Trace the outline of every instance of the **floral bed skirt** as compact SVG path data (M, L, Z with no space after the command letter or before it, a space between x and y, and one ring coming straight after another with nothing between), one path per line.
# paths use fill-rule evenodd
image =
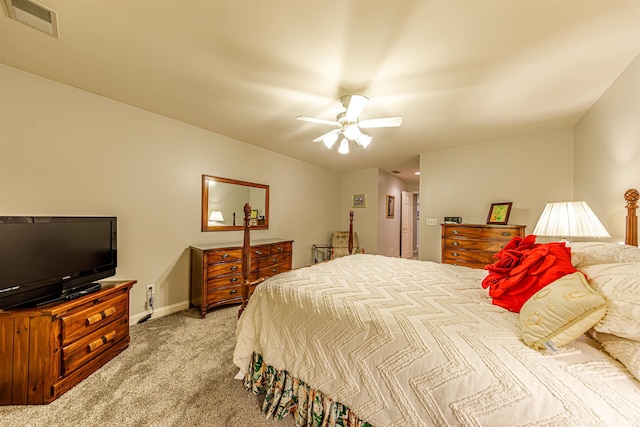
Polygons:
M332 427L336 426L353 427L371 427L370 424L357 418L349 408L324 396L322 392L315 390L300 380L291 376L287 371L278 370L264 363L262 356L254 352L252 356L249 368L244 380L244 387L256 395L265 394L261 411L269 418L281 419L291 412L298 427Z

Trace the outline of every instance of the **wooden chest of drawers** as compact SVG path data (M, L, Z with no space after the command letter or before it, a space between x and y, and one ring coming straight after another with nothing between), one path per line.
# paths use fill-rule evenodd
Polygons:
M5 405L50 403L116 356L129 345L129 292L135 281L120 282L103 282L102 289L73 300L51 304L36 308L0 310L0 404Z
M452 264L480 269L496 260L493 256L509 242L512 238L517 236L524 237L526 225L492 225L470 224L442 224L442 263Z
M190 247L191 256L190 299L192 305L200 308L202 318L206 317L206 312L211 308L223 305L241 303L240 289L242 281L242 244L195 245ZM293 241L280 239L256 240L251 245L251 253L250 280L269 277L282 272L292 270L292 251Z

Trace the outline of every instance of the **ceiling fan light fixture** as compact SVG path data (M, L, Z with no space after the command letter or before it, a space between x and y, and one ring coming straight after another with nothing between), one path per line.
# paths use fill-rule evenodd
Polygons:
M335 126L335 129L312 140L314 142L318 142L322 141L327 148L331 149L339 139L340 141L338 152L341 154L349 154L349 143L354 142L364 148L370 144L373 138L361 132L361 128L366 129L383 127L399 127L402 123L402 117L400 116L378 118L363 120L359 120L359 116L366 105L369 99L362 95L345 95L339 99L346 110L338 113L335 121L331 121L312 117L302 116L297 116L297 120L328 125Z
M355 123L349 123L344 126L343 130L344 136L348 139L356 141L361 134L361 133L358 127Z
M338 151L341 154L348 154L349 152L349 145L348 140L347 138L343 138L340 144Z
M359 144L364 148L365 148L369 145L372 140L372 137L361 132L356 141Z
M340 134L335 133L331 133L331 134L326 135L322 140L325 146L329 149L331 149L337 140L339 135Z

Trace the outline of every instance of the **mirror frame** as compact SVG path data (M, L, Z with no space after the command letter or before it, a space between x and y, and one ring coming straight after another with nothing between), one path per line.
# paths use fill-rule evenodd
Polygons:
M209 212L208 208L209 200L209 181L224 183L242 186L258 188L265 190L264 224L250 226L253 229L268 229L269 225L269 185L248 182L202 174L202 196L201 219L201 231L220 231L243 230L244 211L242 206L239 211L239 216L235 221L240 225L225 225L211 226L208 222Z

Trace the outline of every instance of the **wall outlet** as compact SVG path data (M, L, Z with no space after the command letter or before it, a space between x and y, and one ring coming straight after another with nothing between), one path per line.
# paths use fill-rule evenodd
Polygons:
M152 308L154 303L155 288L155 284L148 284L147 287L147 303L148 307Z
M427 219L426 222L427 225L437 225L437 219Z

